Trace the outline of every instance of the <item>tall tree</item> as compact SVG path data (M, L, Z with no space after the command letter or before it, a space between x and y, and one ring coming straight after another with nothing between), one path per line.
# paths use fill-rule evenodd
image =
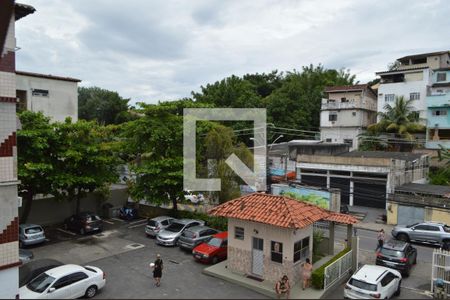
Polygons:
M73 124L69 118L63 123L56 123L55 132L58 137L57 150L57 161L55 165L57 172L52 178L52 193L57 199L62 200L76 201L76 213L80 212L80 200L89 192L109 190L109 185L117 181L118 177L117 169L119 161L113 150L114 148L111 143L112 136L108 127L101 126L94 122L90 122L81 120Z
M44 116L41 112L37 113L29 111L23 111L19 116L22 127L17 133L18 165L18 177L20 182L19 189L19 194L23 199L22 213L19 220L25 224L31 211L33 199L37 194L51 194L52 190L52 179L58 170L55 167L57 147L57 136L49 118Z
M130 99L123 99L117 92L111 91L97 87L79 87L78 92L78 102L79 118L86 120L96 120L101 124L107 125L110 124L120 124L136 117L128 112L129 108L128 103Z

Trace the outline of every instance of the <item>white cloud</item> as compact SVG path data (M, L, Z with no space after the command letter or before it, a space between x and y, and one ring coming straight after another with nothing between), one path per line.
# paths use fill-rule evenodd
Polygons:
M57 0L30 0L25 2L36 7L36 13L17 22L17 39L21 47L17 59L18 69L81 78L84 85L94 85L117 91L123 96L136 101L155 102L159 100L171 100L188 96L192 90L198 90L201 85L214 82L232 74L241 75L254 72L269 72L275 69L282 71L300 69L302 65L322 63L329 68L348 68L357 74L358 80L364 82L374 78L374 73L383 69L396 58L410 54L449 48L448 41L450 22L450 8L444 0L423 2L402 0L385 2L351 0L337 1L284 0L250 1L229 0L175 1L124 1L86 0L69 1Z

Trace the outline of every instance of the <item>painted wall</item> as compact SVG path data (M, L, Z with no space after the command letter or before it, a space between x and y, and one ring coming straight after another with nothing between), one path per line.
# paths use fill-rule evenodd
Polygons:
M45 115L51 117L53 121L64 121L66 117L71 117L73 121L78 121L78 87L77 82L59 80L23 75L17 74L17 90L22 90L26 91L27 105L28 110L36 112L41 111ZM32 96L32 89L41 89L50 91L48 97L42 96Z
M228 243L228 268L234 272L241 274L252 274L252 238L255 237L264 239L263 249L264 253L264 269L263 278L270 281L275 282L280 279L282 275L287 274L292 284L299 282L301 275L301 268L302 260L293 263L294 247L294 243L310 235L309 252L309 257L312 261L312 226L299 230L288 229L255 222L232 219L228 219L228 230L229 234ZM271 241L275 241L283 244L283 262L282 264L271 261ZM235 226L244 228L244 240L234 239Z
M338 127L336 128L321 128L321 140L323 141L327 141L327 139L331 139L331 142L342 143L344 143L344 139L350 139L354 142L352 142L352 146L349 151L355 150L357 149L359 144L358 135L366 131L361 128L357 128L353 127L353 128Z
M376 112L372 111L353 109L345 110L322 110L320 117L321 122L320 126L323 127L353 126L357 126L366 127L371 124L376 122ZM337 121L330 121L328 116L332 113L337 113Z
M287 195L288 197L292 196L293 198L313 204L325 209L330 210L331 193L326 191L308 188L302 187L300 186L296 187L292 187L288 185L282 184L271 184L272 194L277 195Z

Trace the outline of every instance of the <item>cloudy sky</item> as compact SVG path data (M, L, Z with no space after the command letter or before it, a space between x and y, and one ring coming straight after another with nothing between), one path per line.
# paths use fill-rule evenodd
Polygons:
M232 74L241 75L248 73L292 70L311 63L315 64L322 63L328 68L349 68L359 81L365 82L374 78L374 72L384 70L387 64L404 55L450 49L450 6L448 0L422 1L401 0L385 1L353 0L330 1L288 0L261 0L255 1L233 0L154 0L150 1L144 0L21 0L37 8L35 13L17 22L16 35L20 49L17 53L17 69L35 72L80 78L83 86L96 86L117 91L134 102L139 101L155 103L159 100L171 100L190 96L191 91L198 91L201 85L214 82Z

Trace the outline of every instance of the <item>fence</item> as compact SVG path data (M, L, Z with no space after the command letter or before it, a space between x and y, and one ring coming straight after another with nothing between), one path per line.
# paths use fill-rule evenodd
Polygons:
M450 252L440 249L436 249L433 251L432 264L431 289L432 294L434 291L434 283L436 279L441 279L444 284L444 289L449 296L450 292Z
M348 274L352 268L353 258L353 253L352 255L353 250L350 251L331 264L326 267L324 271L324 289L325 291L329 288L340 279L344 276Z

